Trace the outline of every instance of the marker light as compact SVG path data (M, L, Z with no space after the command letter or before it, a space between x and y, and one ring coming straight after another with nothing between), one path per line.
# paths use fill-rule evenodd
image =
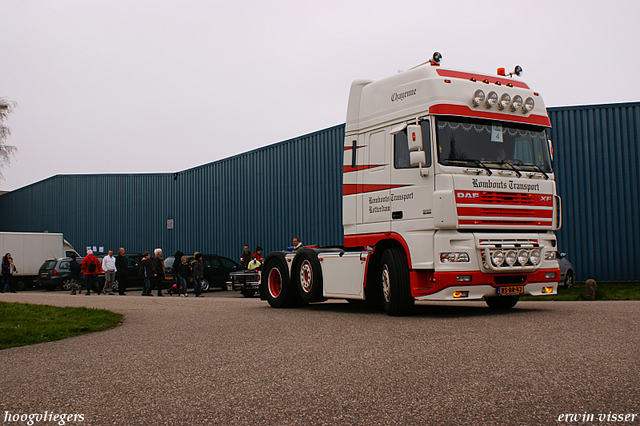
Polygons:
M505 93L503 93L500 98L499 106L501 110L502 109L506 108L510 105L511 101L511 98L509 94Z
M516 250L509 250L506 254L505 259L505 263L506 261L507 265L512 266L514 265L517 259L517 255L515 251Z
M556 279L557 275L556 272L549 272L545 273L545 279Z
M519 264L524 266L527 262L529 259L529 254L527 250L521 249L523 250L518 251L517 258L517 260Z
M457 291L453 292L453 298L464 298L468 297L468 291Z
M533 98L529 97L524 101L523 111L524 113L532 111L535 105Z
M487 108L490 108L496 105L498 100L498 96L496 92L492 91L487 94L486 102Z
M553 287L543 287L542 289L542 293L545 294L549 294L553 293Z
M485 98L485 92L479 89L475 91L473 98L473 102L474 106L478 106L484 102Z
M517 96L514 96L511 106L512 111L515 111L522 107L523 101L522 97L519 95L515 95Z
M455 253L441 253L440 256L440 261L443 263L469 262L469 256L467 253L463 252Z
M456 281L459 282L471 282L472 280L472 276L470 275L460 275L456 277Z

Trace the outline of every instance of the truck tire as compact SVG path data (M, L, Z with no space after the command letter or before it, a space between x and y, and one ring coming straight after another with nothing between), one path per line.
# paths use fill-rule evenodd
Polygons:
M490 308L496 310L504 310L512 308L517 304L519 300L519 296L497 296L493 297L484 297L485 301Z
M23 291L25 290L27 286L26 281L25 281L21 279L17 279L14 284L16 291Z
M316 253L312 251L299 253L299 261L296 270L296 283L302 300L307 303L323 301L323 280L321 267Z
M264 289L266 299L271 306L275 308L287 308L302 305L303 303L297 290L290 282L289 273L284 257L276 256L272 256L266 260L262 275L261 285Z
M383 306L388 315L393 316L403 316L411 314L414 306L415 300L411 295L409 272L406 255L401 248L389 248L383 252L381 259L380 276L382 291Z

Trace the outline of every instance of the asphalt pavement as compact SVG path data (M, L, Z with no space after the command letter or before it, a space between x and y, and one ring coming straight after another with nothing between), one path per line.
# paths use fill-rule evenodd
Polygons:
M63 419L67 425L512 425L605 424L640 425L640 301L602 302L521 302L510 312L495 313L482 302L419 302L414 317L389 317L379 309L333 301L295 309L274 309L257 298L246 299L234 292L210 291L204 298L142 297L131 290L127 296L72 296L65 292L27 291L0 295L0 300L67 306L102 308L125 314L121 325L109 330L58 341L0 351L0 417L7 425L22 424L19 416L42 414L44 420L33 424L56 425L52 415L71 414ZM611 415L629 415L613 423Z

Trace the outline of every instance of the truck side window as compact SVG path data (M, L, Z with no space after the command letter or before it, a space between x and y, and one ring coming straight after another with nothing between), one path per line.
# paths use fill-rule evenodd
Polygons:
M416 168L419 166L411 166L410 161L410 156L407 141L407 132L405 130L394 135L394 168L399 169ZM420 122L422 130L423 148L426 154L427 163L422 166L424 167L431 167L431 153L430 130L429 120L425 120Z

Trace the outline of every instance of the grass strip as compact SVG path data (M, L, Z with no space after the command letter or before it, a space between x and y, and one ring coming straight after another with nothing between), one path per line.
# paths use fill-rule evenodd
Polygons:
M0 302L0 350L12 347L22 346L51 341L59 340L87 333L103 330L117 326L122 321L122 315L105 310L81 307L58 307L47 305L42 305Z
M598 285L596 291L596 300L640 300L640 286L636 285ZM571 288L559 287L557 295L541 296L521 296L519 300L526 301L575 301L586 300L586 287L573 287Z

